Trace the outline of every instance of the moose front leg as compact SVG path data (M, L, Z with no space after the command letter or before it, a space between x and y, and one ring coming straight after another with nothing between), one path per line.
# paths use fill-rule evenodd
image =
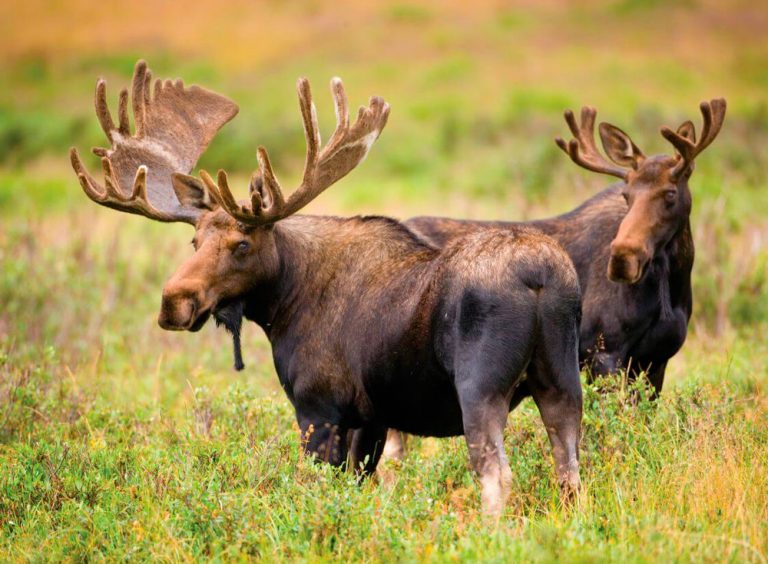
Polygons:
M346 429L335 423L326 420L303 418L299 417L302 445L305 453L320 461L326 462L336 467L342 467L346 465L348 450Z
M653 387L653 391L651 395L651 399L658 399L662 390L667 363L667 360L656 364L656 366L652 365L648 368L647 377Z
M386 442L383 453L383 457L386 459L399 460L403 460L405 453L407 439L405 434L400 431L390 428L387 434Z

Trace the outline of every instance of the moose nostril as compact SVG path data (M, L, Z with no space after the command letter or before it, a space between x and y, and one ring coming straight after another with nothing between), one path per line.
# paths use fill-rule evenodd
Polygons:
M188 317L190 321L194 320L198 309L198 305L197 301L193 299L190 299L187 301Z
M171 292L164 292L162 298L160 314L158 318L158 322L161 327L165 329L182 329L189 326L195 321L199 308L199 301L196 295L187 293L180 294Z
M616 258L633 256L642 259L648 256L645 246L641 244L624 242L612 242L610 245L611 255Z

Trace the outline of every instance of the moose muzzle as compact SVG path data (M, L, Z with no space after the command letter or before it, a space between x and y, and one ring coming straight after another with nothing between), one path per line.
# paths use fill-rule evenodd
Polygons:
M620 243L614 241L611 245L611 253L608 264L607 275L610 280L618 283L633 284L639 281L643 274L646 266L650 259L650 254L643 245Z
M162 329L181 331L181 330L198 331L205 323L210 315L210 309L203 306L203 296L197 291L191 288L186 288L168 284L163 292L160 314L158 318L158 323Z

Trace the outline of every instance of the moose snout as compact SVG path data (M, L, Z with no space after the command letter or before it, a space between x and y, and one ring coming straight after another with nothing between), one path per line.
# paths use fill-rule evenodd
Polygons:
M174 286L164 288L158 322L162 329L179 331L184 330L197 331L207 318L207 312L200 306L203 302L202 296L195 289Z
M643 245L612 242L610 247L611 253L609 260L607 276L611 281L619 283L634 284L642 277L645 268L650 258L650 254Z

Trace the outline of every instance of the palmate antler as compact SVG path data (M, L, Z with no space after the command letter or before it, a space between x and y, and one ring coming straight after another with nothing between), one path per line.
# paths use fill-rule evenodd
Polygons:
M721 98L699 104L703 119L703 127L700 140L696 143L694 124L690 121L686 121L676 132L665 126L661 130L662 135L674 146L678 153L679 161L671 173L673 177L678 175L692 164L697 155L710 145L719 133L723 124L727 107L725 99Z
M130 134L128 110L128 90L124 89L120 92L117 127L114 122L106 101L106 83L102 78L97 82L95 98L96 113L100 123L111 144L111 149L94 148L93 152L101 158L104 175L104 187L100 186L85 168L76 149L72 147L70 154L72 165L87 196L99 204L122 211L142 215L159 221L172 222L180 221L194 224L201 211L193 207L181 205L173 189L172 173L189 173L218 130L238 113L238 108L233 102L218 94L196 86L185 88L182 81L156 80L154 92L150 92L151 75L144 60L140 60L135 67L132 84L131 99L135 125L135 135Z
M307 146L306 160L301 184L286 200L281 187L274 174L266 149L260 147L257 154L262 183L252 183L251 200L250 205L241 205L235 199L229 187L226 173L219 169L217 183L205 171L201 171L201 177L211 197L235 219L247 225L262 225L272 223L289 216L301 209L327 188L343 177L361 163L386 124L390 108L380 97L371 97L368 107L361 107L356 122L350 127L347 100L341 80L335 77L330 83L336 109L337 125L326 146L322 148L315 107L312 100L309 82L305 79L299 79L297 87Z

